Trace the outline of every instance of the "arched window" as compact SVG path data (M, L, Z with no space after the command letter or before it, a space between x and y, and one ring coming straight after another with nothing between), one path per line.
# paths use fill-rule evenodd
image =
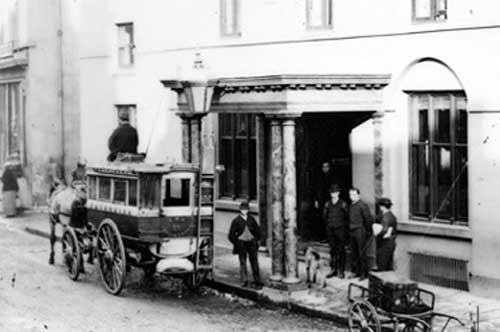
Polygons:
M412 113L411 126L410 181L410 205L412 218L424 218L431 221L444 221L452 223L467 223L468 209L467 149L467 121L466 98L463 92L435 92L429 93L415 92L411 94Z
M404 90L409 94L410 100L410 194L410 215L411 219L467 225L468 219L468 190L467 151L468 147L467 136L467 99L463 87L454 74L448 67L436 61L429 61L419 62L409 70L403 82Z

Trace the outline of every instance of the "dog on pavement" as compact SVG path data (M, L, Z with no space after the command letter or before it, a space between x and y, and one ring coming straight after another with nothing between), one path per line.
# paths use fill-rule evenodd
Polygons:
M306 269L307 279L308 288L311 288L313 284L317 284L322 287L326 287L326 278L325 267L324 263L319 254L315 249L310 246L306 248L304 256L305 256Z

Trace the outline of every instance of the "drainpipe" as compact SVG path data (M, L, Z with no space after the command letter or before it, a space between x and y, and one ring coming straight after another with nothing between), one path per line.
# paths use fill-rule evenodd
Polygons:
M63 27L62 4L62 0L58 0L58 20L59 24L57 32L58 41L59 59L59 90L58 94L60 105L60 110L61 146L61 165L62 163L61 175L62 179L65 179L65 163L66 159L65 144L65 130L64 107L64 76L63 43Z

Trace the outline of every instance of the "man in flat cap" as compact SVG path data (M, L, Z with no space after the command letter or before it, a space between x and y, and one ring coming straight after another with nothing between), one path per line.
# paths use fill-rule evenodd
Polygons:
M108 157L108 161L114 161L119 153L130 153L135 154L137 153L138 139L138 134L136 129L130 125L129 120L129 114L127 110L120 110L118 114L119 120L119 126L113 132L110 137L108 141L108 147L110 151Z
M240 203L240 214L232 221L228 237L229 241L233 244L233 254L237 254L239 256L240 268L240 276L243 288L249 286L247 267L247 256L251 266L255 287L259 289L262 288L263 284L261 280L258 261L258 243L261 237L260 227L254 218L249 215L249 206L248 202L244 201Z
M348 217L347 204L339 197L341 189L337 184L333 184L330 188L330 199L326 203L323 210L323 218L326 223L326 234L330 248L331 266L332 270L330 274L326 275L328 279L334 276L339 276L340 278L344 278L345 263L345 242L348 226Z

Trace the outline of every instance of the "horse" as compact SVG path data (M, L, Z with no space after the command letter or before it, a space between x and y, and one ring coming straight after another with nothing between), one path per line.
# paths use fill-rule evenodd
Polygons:
M50 194L48 202L49 210L50 236L50 245L49 264L54 264L54 245L56 241L55 229L57 223L64 225L79 225L76 227L83 227L87 225L86 216L86 210L85 206L87 199L87 186L85 182L81 181L75 181L69 186L61 184Z

